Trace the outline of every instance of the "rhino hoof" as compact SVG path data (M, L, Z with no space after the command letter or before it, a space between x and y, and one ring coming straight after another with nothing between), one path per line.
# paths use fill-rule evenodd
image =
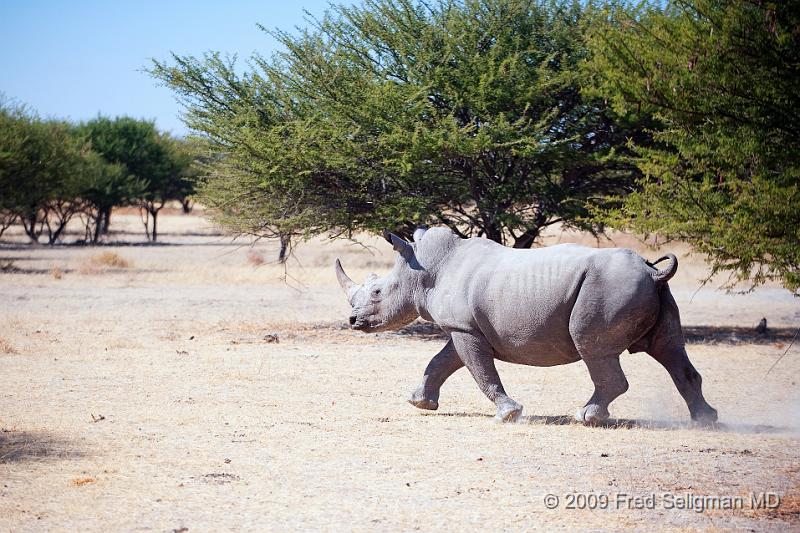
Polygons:
M517 422L521 415L523 410L523 406L515 403L509 405L505 405L498 409L495 419L501 422Z
M609 418L609 413L607 409L602 409L599 405L591 404L577 410L575 417L578 422L582 422L586 425L596 425L600 424Z
M412 396L412 397L407 400L410 404L420 409L427 410L438 410L438 402L433 400L422 398L416 398Z
M702 410L692 413L691 417L693 422L699 426L708 427L712 427L716 426L717 421L718 417L717 411L713 408L709 406Z

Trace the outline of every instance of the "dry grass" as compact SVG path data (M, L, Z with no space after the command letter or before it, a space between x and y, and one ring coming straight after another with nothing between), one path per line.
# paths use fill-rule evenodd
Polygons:
M776 518L781 518L796 524L800 524L800 486L796 486L784 493L780 507L774 510Z
M133 262L117 253L112 251L106 251L91 256L82 262L78 270L82 274L94 274L111 269L129 269L133 267Z
M0 337L0 353L7 354L15 354L19 353L9 341L2 337Z
M59 267L53 267L51 270L51 274L54 279L58 280L62 279L64 274L63 270Z
M289 264L294 279L282 279L283 269L269 264L255 270L247 259L250 249L196 233L203 222L193 217L163 216L163 240L182 244L124 248L137 265L121 275L50 277L42 266L57 263L69 273L86 261L86 248L37 249L0 255L13 258L20 270L0 277L0 335L23 353L5 352L0 359L0 530L355 530L460 530L490 527L501 530L731 530L786 531L798 528L797 506L800 349L797 345L767 377L766 371L786 348L743 335L762 315L784 337L800 315L800 303L770 290L736 298L705 289L692 299L695 278L682 278L671 284L693 336L688 352L703 376L708 399L720 412L722 425L714 431L693 427L668 375L643 353L621 357L631 389L610 407L615 419L603 427L588 428L573 422L569 415L591 395L592 384L583 365L539 369L498 363L507 390L526 407L521 424L496 424L492 407L463 369L443 386L440 411L423 413L404 402L443 341L435 330L417 324L401 334L363 335L342 327L349 310L330 267L338 255L356 280L373 270L383 274L392 263L388 245L375 238L367 242L375 248L313 242L297 250L301 265ZM592 493L738 495L773 490L785 500L777 512L726 511L545 509L545 494ZM119 228L139 231L137 217L120 214L113 222ZM273 258L277 245L259 242L253 251ZM702 265L682 257L681 269L698 271Z
M132 268L132 262L118 254L110 251L106 251L94 256L90 258L90 263L97 266L102 266L114 268Z
M254 267L258 267L263 265L267 262L265 258L263 253L255 250L250 250L247 254L247 264Z

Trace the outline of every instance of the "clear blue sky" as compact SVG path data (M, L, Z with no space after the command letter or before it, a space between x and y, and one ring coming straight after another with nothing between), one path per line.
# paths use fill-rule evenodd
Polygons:
M80 120L89 119L99 114L113 116L124 115L155 120L160 129L181 135L187 132L178 117L180 109L169 89L160 86L141 69L149 64L149 58L166 59L171 53L198 55L211 50L238 54L241 62L255 51L267 56L276 48L275 41L257 28L256 24L290 30L299 25L305 25L303 9L320 17L328 7L328 0L277 1L273 0L173 0L151 1L110 0L100 1L76 0L0 0L0 91L5 97L29 105L43 116Z

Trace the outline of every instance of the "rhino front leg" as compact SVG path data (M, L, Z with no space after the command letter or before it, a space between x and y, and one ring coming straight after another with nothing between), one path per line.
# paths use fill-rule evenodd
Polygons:
M620 365L618 354L617 356L591 357L584 359L595 387L594 393L585 406L579 409L576 414L576 419L586 424L596 424L606 420L609 416L608 406L616 398L628 390L628 383Z
M411 395L408 401L417 408L429 410L438 410L438 402L441 386L452 374L465 365L457 353L451 338L440 352L435 355L426 367L422 383Z
M502 421L516 421L522 413L523 407L507 395L503 387L495 366L493 350L484 337L473 334L454 332L451 337L456 350L461 359L472 375L481 390L489 399L495 403L497 410L496 418Z

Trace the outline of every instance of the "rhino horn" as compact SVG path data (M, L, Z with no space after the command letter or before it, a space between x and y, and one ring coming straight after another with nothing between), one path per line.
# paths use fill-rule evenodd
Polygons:
M358 285L344 272L340 261L337 257L335 264L335 268L337 279L340 285L345 292L349 297L353 288Z

